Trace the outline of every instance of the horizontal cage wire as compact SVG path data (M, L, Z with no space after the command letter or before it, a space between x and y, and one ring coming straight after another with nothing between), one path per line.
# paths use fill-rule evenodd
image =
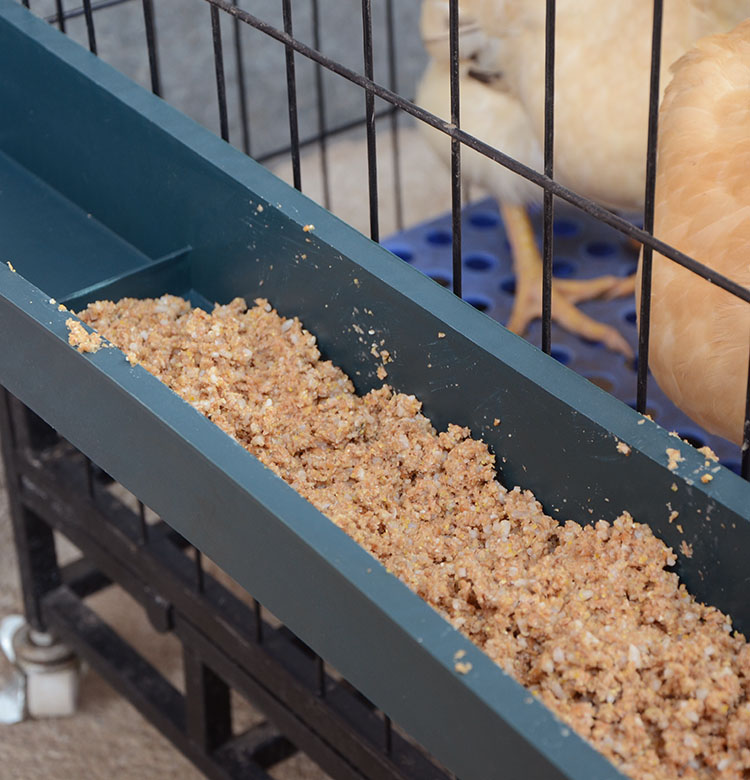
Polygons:
M570 360L565 345L559 343L552 316L554 279L570 270L557 248L566 247L580 216L641 246L638 311L633 301L617 309L633 328L635 359L627 363L634 385L619 396L643 415L670 405L649 374L654 253L749 304L750 290L702 261L675 248L655 235L656 173L662 39L664 23L663 0L653 0L643 223L636 222L563 185L555 177L556 59L559 55L556 0L545 0L543 137L541 170L534 169L462 127L460 74L461 2L447 1L449 118L422 108L413 94L425 60L417 30L417 13L404 11L395 0L364 0L341 7L327 0L282 1L272 4L241 0L195 0L178 25L168 0L80 0L19 0L25 6L115 66L121 56L125 72L247 154L407 262L412 262L411 237L426 236L432 251L444 250L445 267L414 265L476 307L500 319L493 302L475 286L471 271L496 271L493 252L475 248L476 234L492 231L502 218L486 200L473 200L466 180L467 152L475 153L541 189L541 206L531 214L541 241L541 319L535 337L542 351L564 363ZM441 133L450 152L439 214L421 215L416 225L409 216L414 163L405 137L419 124ZM313 663L312 689L321 701L347 683L320 657L267 616L255 598L248 608L252 612L255 644L268 647L281 636ZM380 733L378 754L388 770L399 751L425 769L408 736L371 702L364 702L363 719L377 718ZM218 677L187 652L184 663L201 678L201 696L213 685L217 711L217 745L231 733L228 694ZM750 360L747 356L744 437L739 453L722 448L720 461L750 480ZM199 549L181 538L180 550L190 557L191 597L200 600L215 586L210 566ZM107 14L121 13L137 18L127 56L115 51ZM139 545L160 544L157 527L146 522L147 508L139 500L134 514ZM180 80L180 69L192 44L195 61L189 73L201 72L201 91L197 99ZM92 502L103 494L98 467L84 457L86 489ZM582 374L613 395L618 382L589 362ZM677 432L696 447L712 441L688 424ZM507 275L492 282L514 293L515 279ZM453 777L446 769L430 765L425 776ZM335 167L344 168L356 157L348 176L336 175ZM405 12L413 28L401 29L399 22ZM193 114L186 107L201 103ZM348 218L357 207L357 221Z

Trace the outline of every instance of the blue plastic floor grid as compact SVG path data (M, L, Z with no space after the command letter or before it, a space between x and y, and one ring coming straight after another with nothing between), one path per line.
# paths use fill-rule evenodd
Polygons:
M491 198L466 206L462 220L463 298L478 309L502 323L509 318L515 285L508 241L496 202ZM558 202L555 207L555 250L553 274L561 278L589 278L607 274L626 276L636 271L638 251L623 235L566 204ZM636 383L635 362L611 351L602 345L584 340L563 330L552 322L552 356L635 409ZM452 262L451 215L447 214L390 236L382 241L385 247L442 285L450 287ZM709 434L673 405L650 376L648 394L648 412L663 428L676 431L686 440L698 447L709 444L725 465L739 474L739 452L736 446ZM631 296L610 301L591 301L581 304L580 309L592 317L617 327L636 352L637 334L635 303ZM541 324L536 320L529 329L525 338L539 347L541 340ZM541 246L541 211L535 208L530 214L538 241Z

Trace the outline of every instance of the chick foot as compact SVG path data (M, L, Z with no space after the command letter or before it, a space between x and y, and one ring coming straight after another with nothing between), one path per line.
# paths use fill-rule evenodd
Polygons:
M579 280L552 279L552 319L567 330L589 340L603 343L609 348L630 358L634 356L631 347L619 331L584 314L575 305L580 302L600 298L612 298L633 294L635 287L635 275L626 278L609 275L591 279ZM527 212L522 206L501 204L500 209L510 244L516 275L516 289L512 313L507 325L508 329L522 335L533 320L541 317L543 265Z

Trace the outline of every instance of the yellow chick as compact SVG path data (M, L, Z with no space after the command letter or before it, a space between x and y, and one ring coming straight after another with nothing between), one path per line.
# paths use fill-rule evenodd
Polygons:
M555 178L567 187L610 208L631 212L641 210L644 200L653 0L557 0L555 82ZM544 70L545 0L460 0L461 128L534 168L541 169L540 150L544 127ZM542 196L538 187L515 184L517 176L480 170L501 167L467 150L466 179L482 184L498 199L510 242L517 277L515 306L507 327L520 333L540 314L542 266L524 205ZM669 65L703 35L727 29L750 13L750 0L665 0L662 49L663 85ZM552 316L560 325L590 340L600 341L627 356L632 352L618 330L585 316L574 304L592 298L633 293L634 278L602 277L589 280L554 280ZM423 0L422 35L432 59L416 97L429 110L446 118L449 114L448 49L448 0ZM436 137L437 131L426 127L429 141L447 158L449 143Z
M656 236L747 288L750 284L750 26L748 20L729 33L704 38L674 65L672 78L661 106L657 167L655 229ZM664 392L693 419L708 430L737 443L742 442L750 337L750 305L667 259L654 254L651 313L650 369Z

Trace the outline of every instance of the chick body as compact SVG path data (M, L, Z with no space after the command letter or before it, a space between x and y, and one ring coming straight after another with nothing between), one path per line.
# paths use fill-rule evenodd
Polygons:
M655 234L668 243L746 287L750 287L750 20L729 33L706 38L677 62L661 108L656 193ZM655 254L652 281L650 367L660 387L683 410L706 429L738 443L742 440L750 337L750 305L669 260Z
M460 65L459 82L461 101L460 123L462 129L537 171L542 168L542 151L525 110L520 101L499 83L491 86L470 76L470 67L466 62ZM488 163L488 159L471 148L463 147L461 165L464 179L493 193L502 193L502 200L518 205L526 204L539 199L541 195L539 187L501 165ZM441 118L450 119L450 91L445 87L449 82L449 63L438 59L432 59L418 87L416 98L418 104ZM449 166L451 149L450 138L426 124L423 129L425 137L441 159Z
M625 211L641 210L644 201L653 5L652 0L556 0L555 93L555 178L567 187L610 208ZM463 0L461 13L468 19L476 19L483 32L496 44L484 50L504 76L507 87L523 106L536 137L542 139L544 126L544 80L545 0ZM701 37L729 29L750 14L749 0L664 0L660 87L668 82L670 65Z

